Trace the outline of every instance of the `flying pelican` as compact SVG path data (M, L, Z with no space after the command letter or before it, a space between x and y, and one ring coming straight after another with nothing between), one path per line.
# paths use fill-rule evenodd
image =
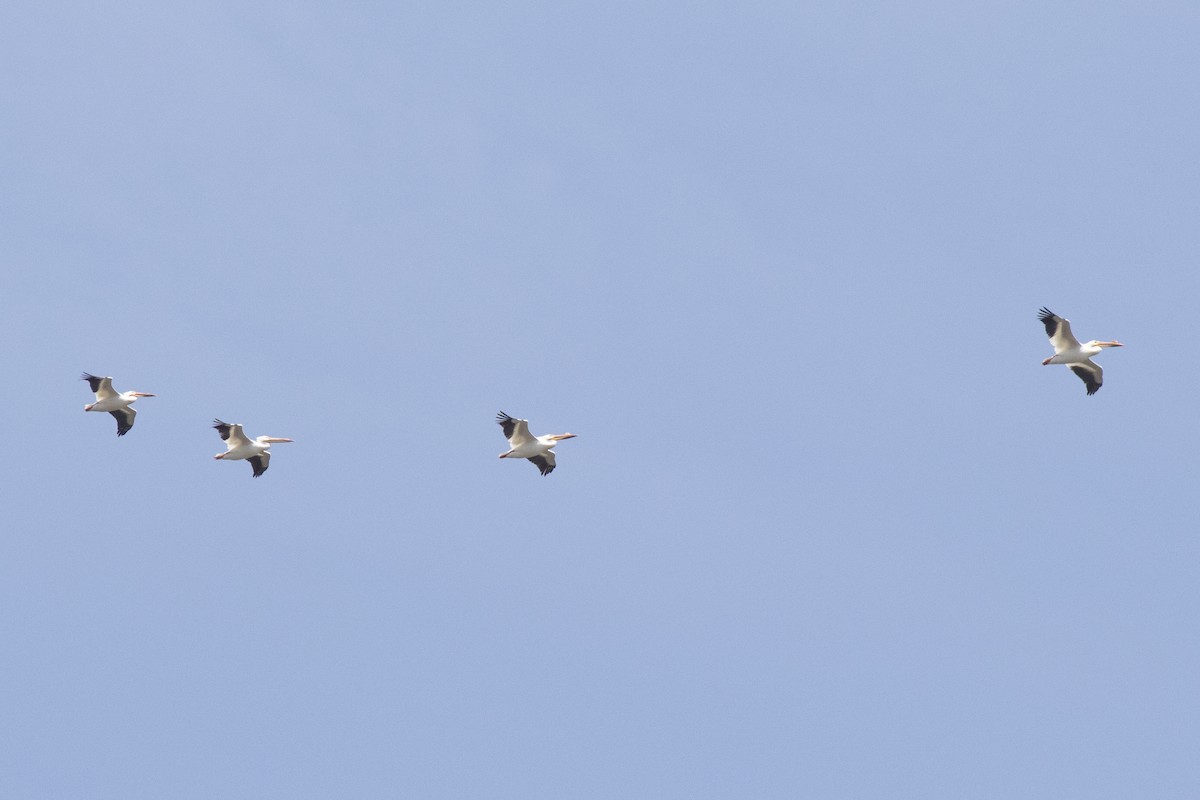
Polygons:
M1103 372L1100 366L1091 360L1092 356L1099 354L1104 348L1124 346L1116 341L1104 341L1092 340L1082 345L1072 334L1069 321L1042 307L1037 318L1044 323L1046 331L1055 350L1055 355L1043 360L1042 365L1065 364L1085 383L1088 395L1093 395L1101 388L1103 381Z
M510 450L499 455L500 458L527 458L537 467L543 476L550 474L556 467L554 448L558 441L576 437L576 434L569 433L550 435L534 436L529 433L527 420L513 418L501 411L497 416L497 420L510 444Z
M260 477L268 468L270 457L269 449L271 444L293 442L294 440L287 438L260 436L252 440L245 435L241 424L230 424L214 418L214 427L226 443L227 449L225 453L215 454L214 459L241 460L248 460L253 469L253 477Z
M83 407L85 411L109 412L117 420L117 436L123 436L132 428L137 411L130 405L140 397L153 397L157 395L135 391L119 393L112 388L112 377L98 377L84 372L80 379L88 381L91 389L95 394L96 401Z

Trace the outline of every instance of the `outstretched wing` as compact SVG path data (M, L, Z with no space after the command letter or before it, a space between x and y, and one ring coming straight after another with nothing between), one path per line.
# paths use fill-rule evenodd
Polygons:
M1047 334L1057 354L1065 351L1074 350L1080 348L1080 343L1072 333L1069 321L1057 315L1044 307L1039 311L1038 319L1044 323Z
M1073 372L1082 379L1086 386L1088 396L1093 395L1101 388L1103 380L1103 372L1101 367L1089 359L1082 363L1069 365L1072 372Z
M497 421L501 426L505 437L514 448L534 439L529 433L527 420L514 418L501 411L497 416Z
M555 455L552 451L548 451L543 455L533 456L528 459L537 467L542 475L545 476L549 474L555 469L556 465Z
M270 457L270 452L266 452L252 457L248 459L253 471L253 477L257 478L263 474L268 469Z
M136 410L130 406L122 409L116 410L109 412L116 420L117 424L117 436L124 436L133 426L136 414Z
M111 384L111 377L99 377L86 373L82 373L81 380L87 381L92 392L95 394L97 402L117 395Z
M217 430L222 440L226 442L228 449L232 449L250 444L250 440L246 437L241 424L232 424L226 423L218 419L214 419L214 424L212 427Z

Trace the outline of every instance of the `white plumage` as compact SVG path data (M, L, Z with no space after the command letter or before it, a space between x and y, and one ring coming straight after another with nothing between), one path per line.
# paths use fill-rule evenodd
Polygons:
M213 426L226 443L227 449L225 453L215 454L214 459L235 460L248 460L252 468L254 478L260 477L268 468L270 459L270 444L275 443L286 443L294 441L288 438L261 436L251 439L245 435L241 424L229 424L215 418Z
M110 413L117 421L117 436L123 436L132 429L137 412L131 405L140 397L154 397L154 394L135 391L119 393L112 387L112 377L98 377L84 372L80 379L87 381L95 396L95 402L84 406L85 412L95 411Z
M1055 354L1042 362L1043 365L1058 364L1067 365L1085 384L1088 395L1095 394L1103 384L1103 369L1090 359L1107 348L1124 346L1116 341L1104 341L1092 340L1082 345L1072 333L1069 321L1042 307L1037 318L1044 323L1046 331L1055 350Z
M499 458L525 458L531 461L539 470L543 476L550 474L556 467L554 448L558 441L576 437L576 434L569 433L561 434L534 436L529 432L527 420L513 418L501 411L497 416L497 421L501 426L510 446L510 451L500 454Z

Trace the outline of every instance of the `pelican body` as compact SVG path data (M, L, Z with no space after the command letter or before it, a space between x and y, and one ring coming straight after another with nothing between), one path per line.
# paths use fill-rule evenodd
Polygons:
M103 412L111 414L117 421L117 436L123 436L130 431L135 421L136 411L131 405L140 397L154 397L154 394L137 391L119 393L114 390L111 377L98 377L84 372L80 379L87 381L96 398L95 402L84 406L84 412Z
M526 458L535 465L543 476L549 475L556 467L554 448L559 441L577 437L571 433L535 436L529 433L527 420L513 418L501 411L497 414L497 419L510 446L508 451L499 455L499 458Z
M274 443L287 443L295 441L289 438L262 436L251 439L244 435L242 424L229 424L215 418L213 426L226 443L227 451L213 456L219 460L248 460L252 468L254 479L260 476L268 469L270 457L270 445Z
M1042 361L1043 365L1059 364L1068 366L1085 384L1088 396L1093 395L1101 388L1103 381L1103 369L1090 359L1107 348L1124 346L1121 342L1092 340L1081 344L1072 333L1069 321L1042 307L1037 318L1044 323L1046 331L1055 350L1054 355Z

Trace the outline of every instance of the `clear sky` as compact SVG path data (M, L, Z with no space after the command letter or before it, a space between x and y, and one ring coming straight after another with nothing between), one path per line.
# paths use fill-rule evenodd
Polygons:
M1193 3L240 2L16 2L0 9L0 364L9 401L0 483L0 796L16 798L1071 798L1200 797L1196 368L1186 344L1196 331L1200 243L1200 14ZM1071 320L1078 335L1127 343L1100 356L1107 383L1093 398L1066 368L1039 366L1051 350L1035 312L1044 304ZM551 477L506 460L496 411L530 419L534 433L573 432ZM258 481L245 463L220 463L213 417L245 424L248 433L289 437ZM82 370L146 392L133 432L118 440L112 418L80 411L91 399Z

